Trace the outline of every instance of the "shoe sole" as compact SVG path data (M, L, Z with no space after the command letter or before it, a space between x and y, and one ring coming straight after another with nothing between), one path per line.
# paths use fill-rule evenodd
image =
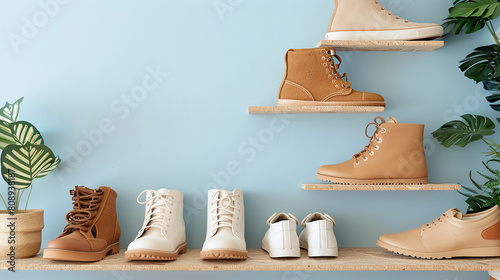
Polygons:
M176 260L179 254L187 253L187 243L185 242L179 245L174 251L169 252L153 250L146 250L148 249L143 250L141 249L129 250L125 252L125 258L129 260L150 260L154 261L156 260L160 261L167 260Z
M311 101L293 100L289 99L278 99L277 106L366 106L381 107L385 107L386 103L383 101L355 101L337 102L333 102Z
M320 180L326 181L337 184L350 185L402 185L423 184L428 184L428 177L419 178L403 179L353 179L339 178L325 175L318 173L316 177Z
M338 31L328 32L325 37L325 40L370 40L393 41L400 41L423 40L430 40L438 38L443 35L443 29L439 26L431 26L433 27L413 28L408 29L386 30L372 30L350 31Z
M500 256L500 247L478 248L471 248L451 251L445 252L436 252L432 253L424 252L419 252L408 250L390 245L380 240L377 240L377 245L394 253L411 257L425 259L448 259L458 257L496 257Z
M58 249L45 249L43 253L43 258L45 259L67 261L76 261L89 262L98 261L104 259L107 255L111 255L118 254L120 250L120 242L116 242L107 246L104 250L97 252L89 252L77 251Z
M338 249L337 247L323 248L312 248L307 245L308 244L301 241L299 241L300 245L300 248L308 251L308 257L338 257Z
M237 259L241 260L249 258L248 257L248 253L247 251L243 251L226 249L214 249L216 250L211 250L201 251L200 254L201 259L209 260L214 259Z
M262 242L262 249L267 252L270 256L272 258L299 258L300 256L300 248L298 247L294 249L282 249L270 248L268 244Z

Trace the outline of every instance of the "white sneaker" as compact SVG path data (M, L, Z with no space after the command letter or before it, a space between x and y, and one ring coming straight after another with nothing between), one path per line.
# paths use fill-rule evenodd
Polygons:
M266 232L262 241L262 248L269 253L271 258L292 257L300 257L299 239L296 230L296 226L299 222L298 219L289 213L275 213L267 220L266 224L270 226L267 232Z
M338 250L336 238L333 231L333 226L336 224L333 218L326 214L316 212L310 214L304 218L301 224L305 228L301 233L299 237L300 248L308 250L308 257L338 257Z
M183 218L183 193L174 190L161 189L157 191L151 190L145 190L138 196L137 201L140 204L146 204L145 216L143 225L134 241L129 244L128 249L125 254L126 259L135 260L176 260L178 255L187 251L187 246L185 234L185 224ZM146 192L146 201L140 201L140 197Z
M206 238L199 256L203 259L246 259L248 254L244 237L244 210L243 193L241 189L236 189L231 192L226 190L218 189L213 189L208 191L207 222L207 231Z

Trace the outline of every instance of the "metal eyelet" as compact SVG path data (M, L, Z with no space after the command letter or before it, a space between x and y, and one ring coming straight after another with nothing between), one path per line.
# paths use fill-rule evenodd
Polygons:
M340 87L338 85L334 85L336 86L334 87L338 89Z
M372 151L371 150L369 154L372 156L374 155L374 152Z
M327 67L327 63L325 61L323 64L324 67Z
M363 160L364 161L366 162L368 159L367 157L364 157Z
M377 144L374 149L377 150L379 150L379 146Z
M382 128L381 131L381 133L385 133L387 131L386 128Z
M326 61L326 57L324 55L321 59L324 61L325 59Z
M327 61L330 62L333 60L330 58L328 58Z
M360 163L361 162L357 161L356 160L355 165L359 165Z
M383 141L383 139L381 138L377 140L378 143L382 143Z

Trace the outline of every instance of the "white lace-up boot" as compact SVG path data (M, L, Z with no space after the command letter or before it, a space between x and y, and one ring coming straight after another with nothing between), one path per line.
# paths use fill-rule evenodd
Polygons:
M187 251L187 246L185 234L185 224L183 218L183 193L174 190L161 189L157 191L151 190L144 190L137 198L138 203L142 204L146 204L145 216L143 225L134 241L129 244L128 249L125 254L126 259L137 260L176 260L178 255ZM140 201L140 197L146 192L146 201Z
M230 191L219 189L213 189L208 191L207 222L207 232L205 241L200 255L202 259L246 259L248 254L244 237L244 207L243 194L242 190L237 189Z
M274 213L268 220L266 224L270 226L267 232L266 232L262 241L262 248L269 253L271 258L294 257L300 257L299 239L296 230L296 226L299 222L298 219L289 213Z
M308 257L338 257L338 250L336 238L334 234L333 227L336 224L333 218L326 214L316 212L310 214L304 218L301 224L305 229L300 233L299 239L300 247L304 249L308 250Z

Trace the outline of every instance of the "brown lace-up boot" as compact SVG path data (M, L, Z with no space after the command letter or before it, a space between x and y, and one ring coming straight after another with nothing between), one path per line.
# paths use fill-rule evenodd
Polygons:
M423 137L424 125L416 124L407 124L399 123L392 117L386 122L383 118L377 117L374 121L368 125L365 131L366 136L370 139L369 143L364 150L356 154L349 160L338 164L321 166L318 170L317 178L322 180L340 184L357 184L362 185L373 184L377 185L382 184L428 184L428 173L423 142ZM372 136L367 135L367 130L370 125L375 125L376 129Z
M120 229L116 213L116 203L117 193L109 187L101 187L95 190L81 186L77 186L69 192L73 197L73 209L65 216L68 224L65 228L63 233L55 239L48 242L47 247L44 251L43 258L47 259L73 261L97 261L103 259L106 255L110 255L119 253L119 249Z
M383 97L375 93L361 92L352 89L345 73L343 75L339 74L338 70L342 61L333 48L316 48L312 49L292 49L288 51L285 57L286 65L286 72L280 88L278 100L278 106L378 106L385 107L385 102ZM335 65L335 58L340 62Z

